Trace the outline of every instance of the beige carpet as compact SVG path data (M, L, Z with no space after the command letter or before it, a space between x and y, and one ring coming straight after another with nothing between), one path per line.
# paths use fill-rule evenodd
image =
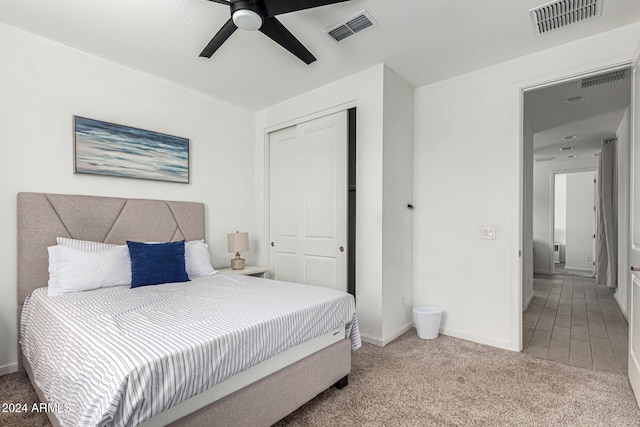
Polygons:
M384 348L366 344L353 355L353 369L348 386L342 390L331 388L280 422L277 426L470 426L640 426L640 415L627 378L618 374L591 371L544 360L525 354L501 350L441 335L437 340L420 340L412 329ZM32 402L35 396L31 388L16 374L0 377L0 402ZM0 414L0 425L15 426L43 426L42 417Z

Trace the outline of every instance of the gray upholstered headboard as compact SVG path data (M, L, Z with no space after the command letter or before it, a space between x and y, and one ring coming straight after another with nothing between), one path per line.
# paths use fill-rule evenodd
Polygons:
M55 245L57 236L116 244L125 244L126 240L145 241L163 241L196 240L205 238L204 203L104 197L37 193L19 193L17 197L17 266L18 314L25 299L36 288L47 286L48 280L48 246Z

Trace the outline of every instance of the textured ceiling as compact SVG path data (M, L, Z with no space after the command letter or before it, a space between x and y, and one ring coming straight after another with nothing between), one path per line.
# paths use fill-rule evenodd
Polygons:
M604 0L602 16L541 37L534 37L527 11L546 2L540 0L358 0L282 15L278 17L319 60L308 66L258 32L236 31L211 59L198 58L200 51L229 17L229 7L205 0L5 0L0 2L0 21L83 50L117 63L148 73L254 111L384 62L414 87L420 86L611 29L640 20L640 0ZM367 9L380 24L338 43L321 31L363 9Z

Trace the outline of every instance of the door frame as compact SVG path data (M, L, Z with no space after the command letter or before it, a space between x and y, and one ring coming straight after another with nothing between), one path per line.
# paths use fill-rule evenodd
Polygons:
M573 71L564 70L518 82L513 84L514 104L517 108L519 119L517 127L517 134L514 139L518 141L517 158L518 166L517 170L518 190L518 206L516 210L518 237L513 249L514 259L513 264L514 270L513 278L517 288L512 295L512 308L513 328L511 332L512 342L516 344L514 350L523 352L523 288L525 280L525 265L523 261L524 248L525 244L533 245L533 236L526 236L524 226L526 213L525 208L526 184L533 181L533 173L530 177L525 176L525 162L534 162L532 149L529 157L525 149L524 136L524 97L526 92L551 86L573 80L592 76L633 66L632 57L623 60L612 58L598 62L598 64L588 64L578 67Z
M630 117L630 183L629 208L630 212L629 221L629 242L627 246L630 271L626 273L630 281L628 293L629 302L628 307L629 332L628 351L628 375L630 384L637 403L640 404L640 372L636 342L638 337L637 326L640 309L635 294L639 285L638 265L638 247L636 243L636 231L638 224L634 218L636 217L637 177L638 172L637 163L638 154L637 149L640 142L640 122L639 115L640 109L638 92L640 84L640 44L637 44L632 61L632 87Z
M596 180L598 168L588 167L580 167L582 168L570 169L565 169L551 170L551 175L550 214L549 225L550 223L549 236L549 240L553 245L555 232L555 176L561 174L565 174L587 172L596 172ZM594 239L592 242L593 261L595 261L597 254L597 246ZM595 185L594 192L594 206L596 206L598 195L597 185ZM594 216L595 220L593 232L597 235L597 215L594 210ZM552 272L556 275L555 266L553 262L553 253L551 253L552 262L551 263ZM592 270L595 276L595 266L594 264ZM618 218L616 218L617 223Z
M273 132L297 125L304 122L342 111L345 111L356 106L355 102L348 102L350 103L341 104L309 114L301 116L273 125L264 128L262 135L263 162L262 167L263 176L262 177L263 186L262 190L264 196L262 202L262 222L261 226L262 230L262 245L260 245L264 266L270 269L269 242L270 229L269 231L270 217L270 149L269 134Z
M276 125L269 126L264 129L263 138L264 161L263 168L264 197L263 202L263 232L261 249L263 254L264 266L269 269L266 274L269 278L271 268L270 245L270 204L271 200L270 193L271 162L270 155L270 140L269 135L274 132L337 113L344 112L347 117L347 225L347 239L348 245L347 262L347 291L356 297L356 228L355 217L350 221L349 216L349 191L351 186L356 187L355 179L357 131L356 123L357 117L357 106L355 102L348 102L289 120ZM356 208L354 199L354 212ZM353 245L348 244L353 241Z

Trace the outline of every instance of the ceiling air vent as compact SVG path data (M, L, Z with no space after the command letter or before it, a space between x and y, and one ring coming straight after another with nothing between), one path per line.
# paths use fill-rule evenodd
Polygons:
M541 162L552 161L556 158L554 157L537 157L539 158L535 158L536 163L537 162Z
M541 35L567 26L576 23L601 15L603 0L557 0L533 9L529 10L530 17L535 35Z
M624 80L626 78L628 69L622 69L593 76L581 79L579 83L579 88L583 89L606 84L612 83Z
M362 10L355 15L331 27L324 31L326 33L333 39L338 42L350 36L367 28L373 27L378 25L376 21L372 17L366 10Z

